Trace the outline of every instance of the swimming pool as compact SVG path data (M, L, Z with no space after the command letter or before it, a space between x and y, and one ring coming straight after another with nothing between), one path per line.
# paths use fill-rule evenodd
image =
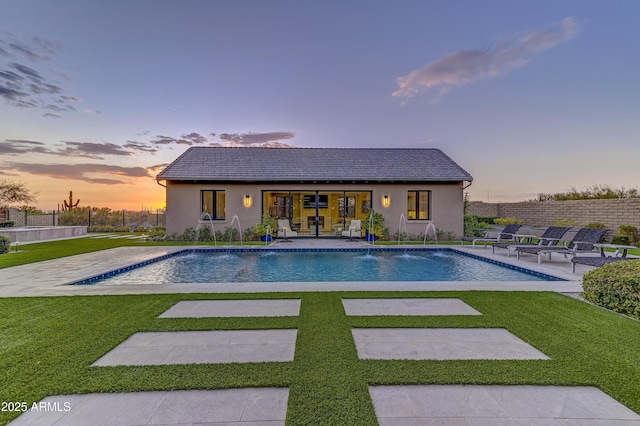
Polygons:
M113 285L141 284L219 283L226 282L324 282L347 281L562 281L558 278L494 261L488 261L480 257L450 249L386 249L282 249L276 250L254 249L189 249L80 281L73 284L90 284L101 283Z

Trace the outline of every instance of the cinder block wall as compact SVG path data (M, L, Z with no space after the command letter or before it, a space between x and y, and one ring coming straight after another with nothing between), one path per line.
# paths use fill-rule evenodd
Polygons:
M603 223L608 230L607 236L608 240L617 233L618 227L622 225L632 225L640 228L640 198L630 198L626 199L575 200L567 201L524 202L514 203L493 203L471 202L466 213L480 216L513 217L523 220L525 225L536 226L549 226L558 221L567 220L574 220L574 227L581 227L593 222Z
M469 214L484 217L501 217L499 214L499 210L500 204L494 203L474 202L470 202L466 213Z

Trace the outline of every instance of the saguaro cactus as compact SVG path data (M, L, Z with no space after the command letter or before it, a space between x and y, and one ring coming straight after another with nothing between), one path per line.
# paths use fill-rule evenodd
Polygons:
M63 206L63 210L65 211L69 211L73 208L77 207L80 201L79 198L74 204L73 201L73 194L71 190L69 193L69 198L67 203L67 200L63 200L64 205Z

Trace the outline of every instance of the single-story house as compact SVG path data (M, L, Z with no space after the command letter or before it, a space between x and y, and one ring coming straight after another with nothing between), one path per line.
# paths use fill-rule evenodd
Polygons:
M406 232L414 234L424 233L428 223L432 223L440 230L460 236L463 232L463 189L471 183L473 177L439 149L367 148L274 148L252 147L191 147L162 171L156 178L159 184L166 186L166 217L168 233L180 233L189 227L196 228L212 219L216 230L240 223L243 230L259 223L265 212L278 219L288 219L292 228L299 236L324 237L340 235L355 218L366 222L371 209L382 214L392 234L405 225L401 218L406 218Z

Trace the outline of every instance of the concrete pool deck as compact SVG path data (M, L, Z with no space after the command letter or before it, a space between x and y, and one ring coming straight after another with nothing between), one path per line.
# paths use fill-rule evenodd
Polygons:
M580 265L576 273L571 273L571 262L560 255L538 265L536 256L524 256L519 259L507 257L506 253L492 254L490 248L473 248L442 244L441 248L449 248L554 276L568 281L482 281L478 282L460 281L434 282L424 281L388 281L370 282L364 281L342 282L287 282L253 283L201 283L118 285L103 284L71 286L67 284L158 257L198 246L159 246L123 247L13 267L0 269L0 297L56 296L71 295L157 294L170 293L230 293L321 291L459 291L474 290L503 291L550 291L562 293L578 293L582 291L581 276L590 268ZM286 243L277 241L268 246L260 245L244 245L250 247L274 249L283 248L367 248L367 244L363 242L348 242L344 240L323 240L301 239ZM426 248L433 248L437 246L430 245Z

